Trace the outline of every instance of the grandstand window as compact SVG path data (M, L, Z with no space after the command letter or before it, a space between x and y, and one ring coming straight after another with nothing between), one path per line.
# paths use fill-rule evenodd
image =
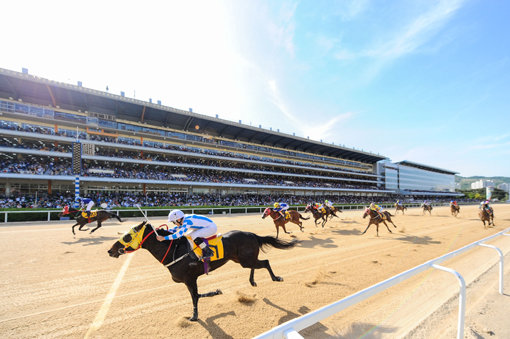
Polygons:
M98 123L100 127L103 127L117 129L118 127L116 122L103 120L104 119L99 119L99 123Z

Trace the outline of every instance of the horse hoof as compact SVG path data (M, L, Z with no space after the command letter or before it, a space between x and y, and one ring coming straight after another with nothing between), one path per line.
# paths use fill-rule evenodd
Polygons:
M189 321L198 321L198 316L194 316L190 318L189 317Z
M257 287L257 286L256 282L250 282L251 286L253 287Z
M279 281L279 282L283 281L283 278L278 276L277 275L275 281Z
M223 294L221 290L217 289L219 290L216 290L216 294L219 295Z

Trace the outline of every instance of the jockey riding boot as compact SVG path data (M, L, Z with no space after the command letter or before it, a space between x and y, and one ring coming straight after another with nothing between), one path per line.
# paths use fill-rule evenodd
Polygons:
M202 256L204 259L207 258L214 256L214 254L210 248L209 247L204 241L203 238L196 238L195 240L194 238L194 243L202 249Z

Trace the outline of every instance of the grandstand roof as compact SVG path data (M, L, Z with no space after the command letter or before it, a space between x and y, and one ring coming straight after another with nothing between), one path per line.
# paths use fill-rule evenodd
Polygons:
M434 167L413 162L405 160L403 161L397 162L397 164L405 166L413 167L429 171L445 174L452 174L450 175L458 174L458 172L454 172L452 171Z
M74 85L63 83L5 69L0 68L0 98L8 98L25 102L75 111L88 112L110 115L120 119L157 125L184 131L201 132L207 135L220 137L293 150L301 151L367 163L373 163L387 158L380 155L321 142L258 127L250 126L222 119L135 99Z

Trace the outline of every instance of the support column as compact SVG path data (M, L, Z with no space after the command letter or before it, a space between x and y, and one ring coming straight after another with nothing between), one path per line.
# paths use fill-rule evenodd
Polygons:
M50 180L48 180L48 187L47 192L50 196L52 193L52 181Z
M78 208L78 200L80 196L80 178L81 177L77 176L75 178L75 207Z

